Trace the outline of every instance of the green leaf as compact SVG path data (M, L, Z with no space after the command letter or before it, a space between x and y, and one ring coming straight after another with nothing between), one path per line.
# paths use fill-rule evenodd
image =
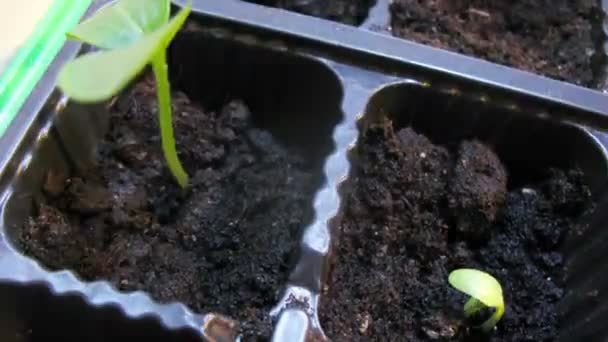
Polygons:
M103 101L115 95L131 81L152 59L155 55L167 48L171 41L185 21L190 11L190 6L188 5L166 24L152 33L144 35L133 43L116 49L93 53L77 58L65 65L58 77L58 84L61 90L68 96L77 101L86 103Z
M122 47L132 43L136 41L146 34L149 34L159 29L169 21L170 13L170 0L120 0L99 10L95 15L82 22L68 34L69 38L82 41L94 46L104 49L112 49Z
M473 269L459 269L451 272L448 280L451 285L458 290L472 297L464 306L465 315L469 316L480 309L478 301L489 307L497 308L495 312L481 327L487 331L492 329L502 316L504 312L504 303L502 289L501 285L494 277L487 273Z

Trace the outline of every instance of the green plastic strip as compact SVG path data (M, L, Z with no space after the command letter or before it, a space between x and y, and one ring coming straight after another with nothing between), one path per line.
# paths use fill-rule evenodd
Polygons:
M4 135L5 131L17 114L19 110L62 47L66 40L66 33L75 26L91 4L92 0L54 0L44 17L36 26L33 32L22 47L15 54L2 75L0 75L0 136Z

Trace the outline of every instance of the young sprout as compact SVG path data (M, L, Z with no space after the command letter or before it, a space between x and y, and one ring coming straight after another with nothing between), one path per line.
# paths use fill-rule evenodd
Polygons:
M494 277L487 273L473 269L458 269L451 272L448 279L450 284L458 290L470 296L464 307L465 317L470 318L485 309L490 308L495 312L480 326L483 331L488 332L492 330L501 318L504 312L504 303L501 285Z
M159 120L163 152L169 168L179 185L184 188L188 185L188 176L181 164L177 155L172 124L172 113L170 91L166 58L166 50L190 13L190 3L170 20L170 0L119 0L109 6L103 8L90 18L82 22L68 34L69 38L85 42L101 49L101 51L87 54L73 60L65 65L58 76L58 85L65 94L74 100L85 103L105 101L118 93L150 63L156 80L156 88L159 107Z

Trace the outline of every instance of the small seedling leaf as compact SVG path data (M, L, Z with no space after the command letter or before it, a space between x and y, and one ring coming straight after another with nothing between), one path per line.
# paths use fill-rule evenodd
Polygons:
M75 59L63 68L58 79L58 85L65 94L74 100L85 103L104 101L122 90L152 59L155 55L166 49L185 21L190 11L190 6L184 8L166 24L162 26L154 32L144 35L133 43L115 49L88 54Z
M170 0L122 0L100 9L95 15L88 19L83 21L68 34L69 39L79 40L103 49L113 49L123 47L133 43L147 34L150 34L159 29L169 21L170 13Z
M488 331L492 329L500 319L504 312L504 305L502 289L501 285L494 277L487 273L473 269L459 269L451 272L448 281L453 287L471 297L464 307L465 315L470 316L480 309L480 304L497 309L495 313L482 325L482 329Z

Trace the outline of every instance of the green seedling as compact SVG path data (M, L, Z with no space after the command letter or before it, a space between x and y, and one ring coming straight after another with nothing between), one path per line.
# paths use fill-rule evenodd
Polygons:
M464 304L464 312L466 317L470 318L479 313L483 310L489 308L494 310L493 314L484 322L479 326L483 331L488 332L492 330L501 318L504 312L504 305L502 289L501 285L494 277L487 273L473 269L458 269L451 272L448 279L450 284L458 290L470 296L469 300Z
M89 53L74 59L63 67L58 78L58 85L65 94L75 101L86 103L101 102L113 97L131 82L147 65L151 64L156 81L162 148L169 168L179 185L184 189L188 184L188 177L177 155L172 124L172 114L169 79L166 58L166 49L184 23L190 12L190 3L170 20L170 0L119 0L109 6L103 8L93 16L82 22L68 34L68 38L81 41L99 48L101 51Z

